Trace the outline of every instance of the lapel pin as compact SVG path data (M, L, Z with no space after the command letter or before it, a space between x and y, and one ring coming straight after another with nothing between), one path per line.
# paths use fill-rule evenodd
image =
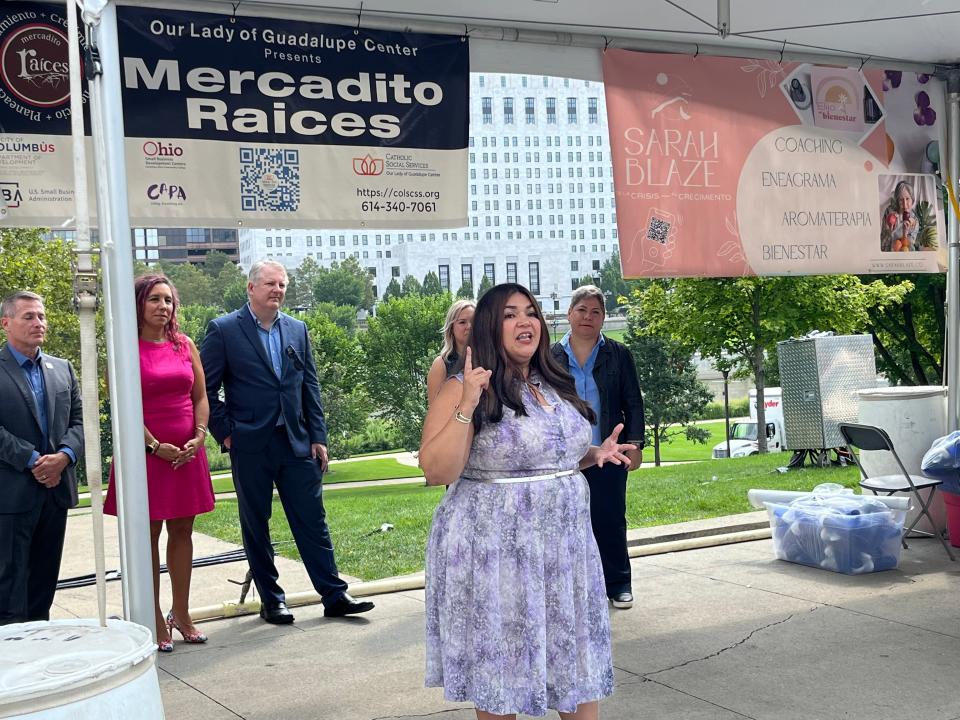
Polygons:
M47 362L45 362L44 365L47 369L53 369L53 367L51 363Z

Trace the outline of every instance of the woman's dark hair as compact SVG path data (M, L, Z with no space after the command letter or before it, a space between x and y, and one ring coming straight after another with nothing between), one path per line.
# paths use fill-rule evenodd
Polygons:
M138 331L143 330L145 306L147 298L156 285L164 284L169 287L173 302L170 318L164 330L166 338L172 343L174 348L179 350L181 343L177 313L180 303L176 288L166 276L161 274L147 274L136 278L134 282L135 299L137 311L137 317Z
M492 371L489 385L473 415L474 431L479 431L484 421L497 423L502 419L504 405L519 415L527 415L522 400L522 387L524 380L520 369L511 362L506 353L502 334L505 307L509 298L516 293L522 293L533 306L540 329L539 345L529 364L530 373L535 373L563 399L569 402L591 423L595 422L595 414L588 404L577 395L573 378L553 357L550 351L549 331L536 299L527 288L515 283L503 283L495 286L482 295L477 304L469 344L474 368L479 366ZM458 360L455 372L463 371L465 357Z

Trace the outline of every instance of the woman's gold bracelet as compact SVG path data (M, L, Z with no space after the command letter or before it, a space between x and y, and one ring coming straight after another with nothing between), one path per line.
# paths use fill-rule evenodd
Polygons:
M203 433L204 437L208 434L208 429L205 425L201 424L197 424L199 425L196 425L195 430L199 430Z
M464 424L471 424L472 420L468 417L461 413L458 406L455 411L454 418L457 421Z

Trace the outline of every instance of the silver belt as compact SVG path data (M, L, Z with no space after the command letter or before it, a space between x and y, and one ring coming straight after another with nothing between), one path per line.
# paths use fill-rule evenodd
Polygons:
M506 484L535 482L554 479L572 475L580 471L577 470L568 470L566 471L560 471L552 473L528 476L511 477L477 480L470 480L488 484Z

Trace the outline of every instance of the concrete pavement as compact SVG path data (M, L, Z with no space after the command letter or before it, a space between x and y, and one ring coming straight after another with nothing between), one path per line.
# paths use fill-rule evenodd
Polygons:
M823 719L878 720L908 717L941 720L960 719L960 697L955 688L960 668L960 564L950 562L936 540L913 539L897 570L853 578L773 560L770 539L633 559L635 608L612 612L617 691L600 705L602 718L809 720ZM423 591L417 590L378 596L375 612L351 619L324 619L319 605L296 608L296 625L275 628L252 616L203 623L210 640L205 647L177 643L175 653L158 657L166 715L170 720L275 719L385 720L389 718L475 718L470 707L444 702L440 689L424 689ZM244 565L196 569L192 586L195 605L235 598L236 588L225 584L224 575L243 576ZM74 555L83 553L90 573L93 557L78 539L85 529L80 516L71 516L65 569L82 564ZM308 589L300 564L284 560L280 575L288 592ZM58 593L55 616L92 615L74 594ZM196 555L214 548L199 536ZM684 534L684 525L661 531L672 536ZM647 531L645 541L656 540L656 531Z

